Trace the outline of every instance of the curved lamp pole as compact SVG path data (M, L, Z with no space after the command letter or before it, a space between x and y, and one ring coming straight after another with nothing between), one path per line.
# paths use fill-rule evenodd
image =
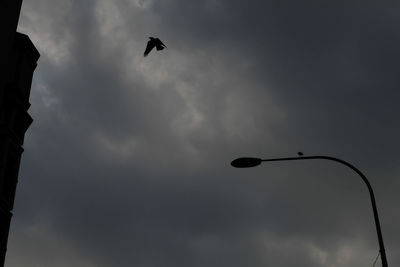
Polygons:
M376 229L378 238L379 246L379 250L383 267L388 267L388 265L384 246L380 224L376 204L374 194L371 186L369 182L363 173L351 164L343 160L334 157L326 156L301 156L299 157L273 158L269 159L265 159L246 157L236 159L231 162L231 166L238 168L245 168L254 167L260 165L262 162L279 161L302 160L315 159L331 160L342 164L350 168L354 171L360 176L367 186L369 191L372 204L373 211Z

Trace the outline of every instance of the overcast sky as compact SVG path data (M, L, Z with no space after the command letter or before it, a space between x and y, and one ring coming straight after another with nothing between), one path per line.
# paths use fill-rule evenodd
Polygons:
M318 160L270 163L251 169L233 169L230 161L239 156L274 157L296 156L299 150L306 155L330 155L349 161L365 173L375 191L389 266L400 266L399 194L400 188L399 126L400 102L400 4L396 1L336 1L138 0L23 0L18 30L29 35L41 55L32 84L30 113L35 120L26 135L6 260L6 267L129 267L255 267L268 266L291 267L372 267L379 250L368 191L359 176L340 164ZM149 36L159 37L168 48L162 51L153 51L144 59L143 54Z

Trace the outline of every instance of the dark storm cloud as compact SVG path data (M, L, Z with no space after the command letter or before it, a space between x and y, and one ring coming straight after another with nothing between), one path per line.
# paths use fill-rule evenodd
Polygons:
M393 3L381 4L338 1L329 3L310 1L300 3L276 1L154 1L91 1L84 4L73 1L25 1L19 30L28 33L42 54L32 87L31 112L35 120L27 135L8 253L8 266L50 265L55 266L242 266L246 265L311 266L369 266L377 253L377 244L368 195L362 181L348 170L330 163L316 162L271 165L252 170L233 170L228 164L235 156L295 156L297 151L338 155L365 170L376 190L390 264L398 262L397 214L395 210L398 169L396 151L398 100L396 69L399 43L397 9ZM169 48L142 58L148 36L159 36Z
M371 146L381 147L381 154L390 153L390 157L395 156L397 148L390 143L399 134L395 114L399 112L396 100L400 97L397 88L398 80L396 66L399 59L399 35L395 32L400 22L393 9L399 7L394 3L379 4L374 2L340 1L325 3L318 1L299 2L287 1L270 1L266 2L252 1L248 3L215 1L216 6L223 6L220 16L206 10L208 1L204 1L193 6L190 2L180 3L179 8L166 2L157 2L155 9L164 15L162 23L169 25L162 27L174 29L177 36L183 35L201 42L222 43L221 49L235 49L231 56L238 62L249 61L255 74L252 78L257 79L288 111L288 123L294 129L300 129L287 137L293 140L299 134L304 138L316 141L315 146L323 146L327 143L336 146L355 141L359 152L354 157L375 153ZM389 138L382 138L383 131ZM383 156L381 164L387 160ZM202 37L207 34L208 40ZM282 131L289 132L286 127ZM191 32L197 32L192 37Z

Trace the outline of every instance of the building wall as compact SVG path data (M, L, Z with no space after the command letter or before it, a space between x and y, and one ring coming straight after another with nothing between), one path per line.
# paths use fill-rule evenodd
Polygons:
M1 56L0 67L0 176L0 266L4 266L4 263L7 247L8 236L14 201L22 152L25 132L33 121L28 112L30 106L29 99L30 92L33 73L36 67L39 54L27 35L16 32L22 0L5 0L0 2L0 32L1 36L0 49Z
M1 92L3 87L5 83L5 79L8 75L8 69L7 67L10 61L10 56L14 40L14 36L16 31L19 18L22 0L2 0L0 3L0 32L1 36L0 49L1 56L0 65L0 100L1 98Z

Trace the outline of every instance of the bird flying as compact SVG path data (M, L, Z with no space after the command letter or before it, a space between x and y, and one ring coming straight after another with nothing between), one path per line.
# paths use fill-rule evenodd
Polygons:
M144 57L146 57L155 46L157 50L157 51L162 50L167 47L165 45L159 38L149 37L150 40L148 42L144 53Z

